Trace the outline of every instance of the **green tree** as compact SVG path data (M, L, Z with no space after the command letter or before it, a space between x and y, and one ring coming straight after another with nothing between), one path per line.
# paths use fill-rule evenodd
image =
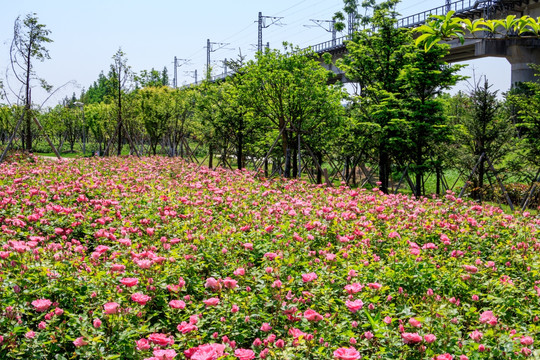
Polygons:
M462 167L465 171L470 170L478 163L476 175L473 179L473 197L481 199L481 193L486 176L487 157L493 163L502 160L513 148L515 136L515 129L507 114L503 111L500 100L497 99L497 91L492 90L485 76L483 81L477 82L469 94L469 101L462 105L468 109L457 121L458 125L456 135L457 142L462 145L460 150L459 159Z
M153 155L156 155L157 147L158 143L163 137L174 115L175 106L174 105L173 91L167 87L145 87L138 92L142 120L150 140L150 145Z
M371 123L378 129L372 145L377 151L380 188L383 192L388 192L392 160L392 156L400 153L406 137L406 124L404 120L406 116L401 99L401 94L404 80L400 75L410 60L407 54L413 49L408 45L412 43L410 30L396 27L397 15L393 9L397 1L390 0L376 5L374 1L365 1L362 5L367 15L358 17L359 25L363 25L365 29L355 32L352 36L351 40L346 43L348 52L342 59L337 61L337 67L344 71L348 79L358 84L358 96L354 101L353 107L359 109L362 119L358 123ZM345 0L346 8L354 9L358 6L357 1ZM343 19L343 15L338 13L336 18ZM344 26L341 22L340 29Z
M407 63L402 70L398 79L402 85L402 102L406 110L406 116L409 142L407 152L410 156L408 160L414 165L411 169L416 174L415 189L416 196L425 195L423 187L425 172L434 167L437 179L437 194L440 194L441 168L440 160L436 161L437 155L433 150L438 143L448 142L450 134L450 129L444 116L443 103L437 98L443 90L447 90L463 77L455 74L464 66L460 65L448 65L443 59L449 52L449 45L436 44L426 51L422 48L415 47L406 55Z
M89 87L87 91L83 91L81 95L81 101L85 104L92 104L104 102L110 102L115 92L112 82L101 72L99 75L97 80Z
M123 122L122 112L123 97L127 90L133 74L132 75L131 67L127 65L127 59L125 54L120 48L113 57L113 64L111 64L109 74L109 80L115 90L113 95L116 108L117 122L116 126L117 142L117 156L121 154L123 143L123 132L125 124Z
M49 53L45 45L53 41L49 37L50 32L45 25L39 23L37 16L34 12L33 14L27 14L23 20L19 17L15 20L14 29L14 34L10 49L10 55L11 69L15 78L22 86L23 90L17 96L20 101L24 104L25 112L25 149L29 151L32 149L32 125L31 96L32 82L37 79L46 91L50 91L52 87L46 83L44 79L37 78L34 69L34 60L43 61L50 58Z
M340 102L343 97L341 86L327 84L332 74L321 66L312 52L295 49L285 44L285 53L275 50L268 50L264 53L257 54L256 60L248 62L244 69L243 82L240 88L254 114L265 121L268 129L272 129L273 137L280 136L282 153L285 162L284 177L298 176L300 168L300 158L302 145L307 148L311 146L305 141L312 134L319 132L342 108Z

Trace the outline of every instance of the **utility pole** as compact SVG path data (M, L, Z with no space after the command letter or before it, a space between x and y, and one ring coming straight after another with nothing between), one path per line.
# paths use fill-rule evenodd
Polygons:
M451 8L451 0L446 0L446 11L447 13L450 12Z
M263 48L262 31L265 27L266 28L274 24L280 26L284 25L280 22L283 17L279 17L263 16L261 11L258 14L258 48L257 46L258 52L262 52ZM268 25L266 21L268 19L271 21Z
M176 88L177 88L178 85L177 68L189 63L189 59L178 59L175 55L174 60L174 74L173 87ZM181 64L178 62L182 62Z
M226 46L230 44L228 43L210 42L210 39L207 39L207 47L206 45L207 53L207 65L206 70L207 74L206 75L209 80L211 78L210 69L210 61L211 63L210 55L211 53L224 48ZM219 47L216 48L212 47L215 45Z
M316 25L303 25L306 27L320 27L324 29L325 31L333 33L332 34L332 46L336 46L337 30L336 32L335 25L336 21L334 20L321 20L309 19ZM323 25L324 23L328 23L328 28Z

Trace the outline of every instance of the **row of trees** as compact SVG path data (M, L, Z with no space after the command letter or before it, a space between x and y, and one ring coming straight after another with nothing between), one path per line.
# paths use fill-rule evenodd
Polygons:
M425 194L426 178L435 176L437 194L451 186L443 175L451 169L456 170L466 178L472 168L478 169L472 179L476 188L482 188L493 163L513 168L516 181L531 181L539 165L538 104L540 89L537 84L526 84L509 92L502 101L485 81L472 82L470 94L446 95L445 91L462 79L457 73L462 66L446 64L444 58L450 50L446 44L434 43L427 47L415 42L412 30L396 28L395 0L382 2L364 1L361 16L356 0L345 0L346 10L354 13L358 30L347 44L348 54L336 63L354 85L354 91L348 91L320 63L332 61L328 53L321 59L309 50L300 50L285 43L284 51L267 50L249 62L241 57L228 63L235 75L217 82L207 80L196 86L173 89L168 86L167 72L145 71L136 76L132 72L125 55L119 50L107 75L101 74L96 82L78 98L65 99L64 103L39 114L39 119L56 145L69 144L70 151L76 151L77 143L90 144L91 149L105 155L120 154L125 150L134 155L159 153L217 166L263 169L268 176L305 177L317 183L337 181L356 182L361 173L365 181L380 181L382 190L388 193L397 182L406 181L416 195ZM0 110L0 138L5 144L21 110L20 106L2 106ZM19 129L22 147L27 148L24 137ZM336 20L344 19L344 15L336 14Z

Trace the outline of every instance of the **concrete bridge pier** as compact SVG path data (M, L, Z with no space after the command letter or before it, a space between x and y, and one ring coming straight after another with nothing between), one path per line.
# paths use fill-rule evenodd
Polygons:
M490 56L505 57L511 65L511 85L521 82L536 81L540 81L539 77L535 76L535 72L528 64L540 64L540 39L532 38L516 38L514 39L485 39L479 44L482 49L476 49L476 55L483 56Z

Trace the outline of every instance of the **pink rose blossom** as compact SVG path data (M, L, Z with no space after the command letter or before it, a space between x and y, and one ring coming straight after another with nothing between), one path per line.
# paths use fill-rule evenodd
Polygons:
M177 326L178 331L180 331L183 335L192 331L196 331L198 329L197 326L193 325L184 321L182 323Z
M351 312L355 313L363 307L363 303L362 300L358 299L359 300L351 301L347 300L346 302L346 306Z
M154 357L159 360L171 360L175 358L177 354L175 350L171 349L164 350L162 349L156 349L158 350L154 350L153 353Z
M219 304L220 303L220 299L215 297L211 298L208 299L204 300L203 299L203 303L208 307L209 306L215 306Z
M529 336L524 336L520 338L520 344L528 346L533 344L534 342L533 338Z
M344 360L353 360L360 359L361 356L357 350L351 347L349 348L340 348L334 351L333 355L335 359Z
M261 327L261 331L266 332L270 331L272 328L269 323L263 323Z
M150 349L151 346L149 341L146 339L143 338L137 341L136 342L136 348L141 351Z
M73 340L73 344L77 347L79 347L84 346L88 344L84 339L83 337L78 337L74 342Z
M30 303L34 306L35 310L39 312L43 312L47 310L52 304L52 303L50 300L46 299L37 299L39 300L35 300Z
M425 342L428 343L432 343L436 341L436 336L432 334L426 334L424 337Z
M131 295L131 300L138 303L139 304L144 306L147 302L151 300L151 297L147 295L140 293L135 293Z
M170 344L172 345L174 342L173 338L161 333L153 333L148 336L148 340L153 343L162 346L166 346Z
M473 332L469 334L469 337L475 341L477 342L481 340L483 336L483 333L476 330L473 331Z
M234 354L238 359L243 360L251 360L255 358L255 355L253 351L248 349L239 349L235 350Z
M132 287L137 285L139 280L136 278L124 278L119 281L124 285L128 287Z
M93 324L94 328L100 328L102 324L102 322L99 318L95 318L93 321Z
M103 305L104 306L105 314L116 314L120 305L118 303L114 302L110 302Z
M186 307L186 303L184 301L180 300L172 300L169 302L169 306L172 308L177 309L183 309Z
M435 360L453 360L453 356L447 353L446 354L438 355L436 358L435 356Z
M318 277L316 273L312 272L311 273L303 274L302 275L302 279L305 283L313 281L317 279Z
M304 316L308 321L312 321L316 322L322 320L323 320L323 316L317 312L311 309L309 309L304 312Z
M417 333L402 333L401 335L404 343L407 344L413 344L422 342L422 336L421 336Z

